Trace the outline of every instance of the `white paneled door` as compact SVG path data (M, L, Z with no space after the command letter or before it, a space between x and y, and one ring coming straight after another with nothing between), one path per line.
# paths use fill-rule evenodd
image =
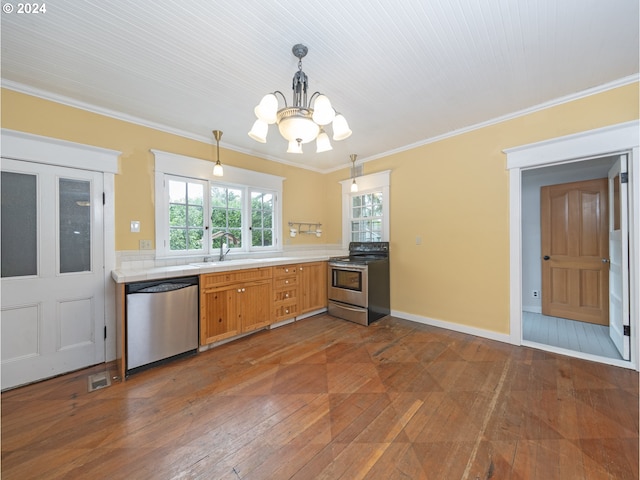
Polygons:
M624 360L630 360L630 335L629 328L630 314L629 291L628 218L627 155L621 155L608 173L609 216L609 298L610 337Z
M1 387L5 389L28 383L105 361L104 340L104 317L103 173L11 160L2 158L1 206L1 300L2 304L1 329Z

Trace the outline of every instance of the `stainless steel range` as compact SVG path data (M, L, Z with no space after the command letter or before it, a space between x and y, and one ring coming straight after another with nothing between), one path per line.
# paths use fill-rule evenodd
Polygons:
M330 258L328 265L328 314L364 325L368 325L390 313L389 246L389 242L350 242L348 256Z

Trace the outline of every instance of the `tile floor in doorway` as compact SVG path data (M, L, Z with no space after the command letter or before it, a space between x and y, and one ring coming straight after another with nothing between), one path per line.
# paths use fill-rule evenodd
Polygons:
M608 327L577 321L570 320L529 312L523 312L523 339L529 341L610 358L622 359L610 338Z

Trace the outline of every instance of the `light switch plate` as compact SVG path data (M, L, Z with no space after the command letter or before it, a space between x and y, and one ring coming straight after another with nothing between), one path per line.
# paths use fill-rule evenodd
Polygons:
M138 221L131 221L130 227L130 231L133 233L139 233L140 231L140 222Z

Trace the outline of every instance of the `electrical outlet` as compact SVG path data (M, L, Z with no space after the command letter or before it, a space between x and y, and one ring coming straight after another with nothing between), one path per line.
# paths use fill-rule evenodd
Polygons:
M537 290L533 290L532 293L532 297L535 298L539 298L540 296L540 292Z
M140 240L139 243L139 249L142 250L151 250L151 240Z

